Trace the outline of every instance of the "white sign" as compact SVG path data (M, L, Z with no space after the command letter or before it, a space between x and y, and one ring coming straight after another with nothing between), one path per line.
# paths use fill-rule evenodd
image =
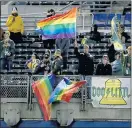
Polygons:
M91 97L93 101L92 100L93 107L102 108L130 108L130 78L113 78L103 77L105 78L101 77L92 77L92 82Z

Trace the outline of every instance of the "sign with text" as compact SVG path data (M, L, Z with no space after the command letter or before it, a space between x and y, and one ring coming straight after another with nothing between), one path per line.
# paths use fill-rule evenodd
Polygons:
M130 78L111 78L103 77L105 78L101 77L100 78L98 77L92 77L92 82L91 95L93 107L104 108L130 108Z

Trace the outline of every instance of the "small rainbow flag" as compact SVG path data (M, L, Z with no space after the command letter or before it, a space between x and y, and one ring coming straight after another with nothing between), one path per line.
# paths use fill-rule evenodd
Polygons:
M63 79L58 85L52 93L48 103L50 104L51 103L57 101L61 101L70 102L71 99L73 94L77 92L79 88L83 86L83 85L87 83L86 82L85 80L76 82L75 80L74 82L69 80L70 79L64 78Z
M35 94L41 109L44 116L44 120L46 121L50 120L51 116L51 106L52 108L51 104L48 104L48 101L53 90L54 79L54 75L51 75L47 76L43 78L42 78L39 80L33 83L32 87L33 89L33 91Z
M37 32L42 35L45 39L50 39L65 38L72 38L76 36L76 20L77 8L72 8L71 10L62 14L57 14L54 16L52 16L43 20L39 21L37 24Z
M112 40L114 47L116 51L123 51L123 46L120 38L118 34L119 30L118 26L119 24L118 20L117 19L117 15L115 15L112 20L111 23L111 28L112 36Z

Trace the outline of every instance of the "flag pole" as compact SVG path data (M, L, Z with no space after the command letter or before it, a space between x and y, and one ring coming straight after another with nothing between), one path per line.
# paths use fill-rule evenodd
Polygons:
M80 8L77 8L76 16L75 29L75 41L77 38L77 19L78 9Z

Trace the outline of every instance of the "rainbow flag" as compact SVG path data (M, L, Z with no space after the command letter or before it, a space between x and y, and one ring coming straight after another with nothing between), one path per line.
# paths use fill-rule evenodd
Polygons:
M44 116L44 120L46 121L50 120L51 116L51 106L52 108L51 104L48 104L48 101L53 90L54 79L54 75L51 75L47 76L43 78L42 78L39 80L33 83L32 87L33 89L33 91L35 94L41 109Z
M120 38L118 34L119 28L118 29L119 23L117 19L117 16L115 15L112 20L111 23L111 28L112 36L112 40L114 47L116 51L123 51L124 47L123 49L123 45Z
M50 39L65 38L72 38L76 36L76 20L77 8L72 8L70 11L66 12L63 14L57 14L54 16L52 16L43 20L39 21L37 24L37 32L42 35L45 39Z
M52 93L48 102L49 104L56 101L61 101L70 102L71 99L73 94L77 92L79 88L83 86L86 82L85 80L76 82L77 81L70 81L70 80L66 78L62 78L64 79L60 82Z

